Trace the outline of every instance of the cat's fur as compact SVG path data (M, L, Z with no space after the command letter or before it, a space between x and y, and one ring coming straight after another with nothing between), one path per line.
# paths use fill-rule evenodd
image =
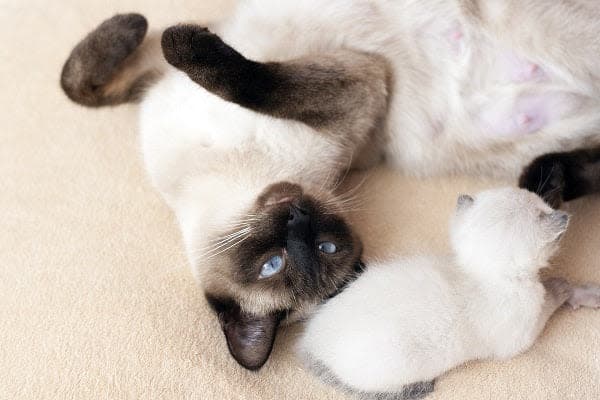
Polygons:
M513 176L534 156L558 149L569 149L600 143L597 108L600 88L597 66L600 53L598 18L600 9L592 3L553 3L531 0L525 8L519 2L354 0L350 1L247 0L240 3L229 19L210 27L218 36L198 26L183 25L150 34L145 19L137 14L119 15L103 23L76 46L62 70L61 85L70 98L84 105L99 106L141 100L140 125L144 163L153 182L178 217L190 262L221 319L231 350L245 344L260 356L245 361L231 351L244 366L258 368L267 358L277 325L283 316L326 298L355 273L361 245L340 213L345 203L331 193L347 168L369 166L384 156L393 164L411 173L424 174L464 171ZM279 199L289 183L299 187L294 202L309 202L316 211L313 221L327 220L332 214L344 233L338 240L352 249L336 271L328 270L304 298L296 295L307 278L299 273L295 282L277 290L242 279L250 268L240 256L251 251L259 263L276 244L281 249L287 230L283 229L287 203L261 209L259 198L273 187L280 188ZM249 339L244 330L230 329L237 324L265 334ZM268 246L249 246L253 234L260 232ZM277 232L284 236L265 239L266 232ZM328 235L315 224L314 236Z
M559 239L567 228L568 216L565 212L553 210L534 194L521 189L502 188L485 191L474 197L461 195L450 229L453 255L443 257L424 256L372 263L362 275L342 292L319 307L309 320L299 344L299 351L317 373L348 391L355 392L362 398L394 398L421 397L433 388L433 380L448 370L470 359L507 358L519 354L531 346L553 312L566 301L575 308L581 305L600 307L600 285L572 286L562 279L554 278L541 282L538 274L558 248Z
M600 147L595 148L578 150L570 152L550 153L537 158L525 168L519 180L519 186L541 195L548 204L557 209L564 201L569 201L587 195L600 192Z

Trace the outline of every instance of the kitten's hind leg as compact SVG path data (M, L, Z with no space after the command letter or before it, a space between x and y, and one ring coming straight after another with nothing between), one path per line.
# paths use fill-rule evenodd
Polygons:
M393 392L376 392L362 391L351 387L339 380L331 370L322 363L313 359L309 356L306 360L307 364L314 374L326 383L336 387L360 400L411 400L422 399L430 393L434 391L435 380L421 382L405 385L401 391Z
M600 192L600 148L594 148L561 153L552 153L541 156L530 163L524 170L519 180L519 186L533 192L537 193L553 207L558 208L562 202L572 200L585 195Z
M63 68L61 76L61 86L68 97L79 104L96 107L116 104L138 100L146 87L158 77L166 66L160 51L159 35L155 32L146 36L148 25L146 19L140 14L119 14L105 21L83 39L72 51Z
M162 36L162 46L165 58L170 64L186 73L193 81L222 98L258 112L281 118L291 119L303 122L315 128L346 135L354 142L364 142L368 135L382 123L387 110L388 89L390 74L387 62L381 56L350 50L341 50L325 54L318 54L283 62L259 62L248 59L225 43L216 35L201 27L193 25L178 25L167 29Z

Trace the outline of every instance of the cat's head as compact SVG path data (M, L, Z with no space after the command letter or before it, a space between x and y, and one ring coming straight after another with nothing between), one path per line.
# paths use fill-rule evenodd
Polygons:
M474 272L489 276L505 275L514 277L537 272L541 268L547 266L549 260L557 251L559 241L568 226L569 217L567 213L553 209L534 193L521 189L508 187L483 191L475 196L463 195L459 197L456 212L451 223L451 241L459 263Z
M309 194L298 185L284 182L268 186L245 214L245 220L238 226L220 234L222 241L214 241L218 255L212 258L204 265L201 280L209 303L219 317L231 354L243 366L250 369L260 368L268 358L279 323L290 314L297 314L333 295L350 279L354 276L359 266L362 248L361 243L341 214L335 200L317 191Z

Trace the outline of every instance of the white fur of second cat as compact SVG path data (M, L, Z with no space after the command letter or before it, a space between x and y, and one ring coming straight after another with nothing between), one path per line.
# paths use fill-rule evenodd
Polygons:
M538 276L539 270L548 266L550 257L556 252L560 238L567 228L568 214L550 208L536 195L520 189L502 188L485 191L473 197L461 195L450 228L453 254L445 257L424 256L369 263L366 271L338 295L321 306L308 321L298 347L300 355L310 364L326 370L335 382L361 393L400 392L409 385L433 380L448 370L469 360L512 357L528 349L540 333L551 314L566 301L574 308L581 306L600 307L600 285L573 286L560 279L550 279L542 284Z

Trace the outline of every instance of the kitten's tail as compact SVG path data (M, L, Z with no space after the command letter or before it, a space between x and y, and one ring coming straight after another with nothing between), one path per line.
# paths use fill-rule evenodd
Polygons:
M160 47L160 35L153 33L147 35L148 23L141 14L119 14L105 21L83 39L72 51L63 68L60 82L62 88L69 98L82 105L96 107L131 102L139 100L144 90L160 76L166 66Z

